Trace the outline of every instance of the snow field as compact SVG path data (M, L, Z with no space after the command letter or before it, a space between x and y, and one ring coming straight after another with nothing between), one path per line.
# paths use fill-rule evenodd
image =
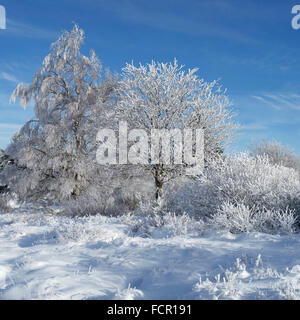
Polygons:
M300 299L300 254L299 249L300 235L271 235L254 232L237 235L224 231L205 231L200 223L193 223L193 227L180 234L176 228L176 217L171 215L168 220L173 219L173 224L157 226L148 222L143 217L125 216L114 218L99 216L80 218L70 218L46 213L38 209L25 209L19 208L17 213L0 214L0 299L166 299ZM183 218L178 218L181 225Z

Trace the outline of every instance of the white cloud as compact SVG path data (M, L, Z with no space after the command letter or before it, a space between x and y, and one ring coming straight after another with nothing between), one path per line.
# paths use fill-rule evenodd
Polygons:
M58 37L58 32L51 30L49 30L32 25L26 23L18 22L13 20L7 19L7 27L6 32L13 35L18 36L29 38L45 39L49 39L54 40Z
M281 110L281 109L278 105L273 102L268 100L261 96L251 96L255 99L260 101L276 110Z
M245 125L241 125L239 129L242 130L248 131L252 131L253 129L253 131L264 130L268 128L269 127L265 124L261 123L257 123L253 122L254 123L250 123Z
M0 72L0 79L6 80L11 82L18 83L19 81L15 76L6 72Z
M295 95L281 94L265 94L265 98L266 97L274 101L277 105L281 105L282 108L290 107L288 108L299 110L300 108L300 101L299 97L295 97Z
M252 98L264 103L264 104L269 106L276 110L300 110L300 96L296 94L286 93L266 93L258 95L253 95Z
M198 6L189 9L198 13L197 15L193 15L188 19L180 14L176 13L172 10L164 8L160 8L159 5L151 5L147 2L125 0L105 1L104 0L95 2L96 1L84 1L93 6L97 6L106 11L112 13L122 20L133 23L147 26L152 28L181 33L196 36L205 36L230 39L242 42L253 43L257 44L258 41L254 37L247 35L240 30L227 25L221 24L217 19L212 19L214 12L208 12L208 16L204 15L205 10ZM218 7L224 7L219 1L218 3ZM173 5L178 8L178 2Z

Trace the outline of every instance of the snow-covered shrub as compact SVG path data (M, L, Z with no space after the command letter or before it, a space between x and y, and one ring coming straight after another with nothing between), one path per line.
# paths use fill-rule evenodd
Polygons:
M120 187L115 190L114 189L113 198L114 202L113 203L113 208L110 208L118 214L123 213L132 212L136 210L140 207L141 201L141 195L137 190L135 193L130 191L127 192L124 187L122 188Z
M96 194L82 196L75 199L72 199L64 202L63 206L64 208L64 214L74 217L77 216L89 216L99 214L110 216L116 216L136 210L139 207L140 201L139 195L133 194L120 193L118 188L116 193L116 191L108 193L100 192Z
M98 201L100 200L91 197L83 196L75 199L71 199L64 202L63 204L63 208L62 212L66 215L71 217L75 217L77 216L81 217L85 216L89 216L103 213L105 211L105 207L102 201Z
M244 232L248 232L253 231L255 222L255 210L248 207L242 204L234 205L230 203L223 203L217 211L217 213L213 215L210 221L211 225L215 228L220 229L227 229L234 233Z
M242 204L236 204L236 205L226 202L218 209L216 214L214 214L210 220L211 227L218 229L225 229L233 233L248 232L255 231L276 234L278 233L283 234L293 233L295 230L296 217L294 211L289 209L283 210L278 210L258 209L255 207L250 208Z
M282 166L271 164L267 156L250 157L247 153L243 153L239 155L213 161L205 171L201 177L196 180L185 185L174 195L168 200L167 205L169 210L184 211L197 216L206 216L210 217L218 212L216 211L226 202L230 203L246 214L246 206L250 210L285 210L287 208L295 211L297 217L300 213L300 184L299 173L293 169Z
M283 146L278 141L270 142L261 141L260 143L253 145L250 149L252 155L256 157L259 156L267 156L272 164L275 164L283 166L294 169L300 172L300 161L299 157L295 154L293 150L288 147Z
M133 214L123 215L121 218L123 223L132 227L132 233L136 236L161 238L179 236L189 236L198 235L204 231L204 222L200 220L196 220L192 217L185 213L181 214L177 214L169 212L155 212L155 209L152 214L148 214L148 212L141 212L138 214Z
M299 299L299 290L296 282L290 277L291 273L288 269L283 273L274 268L266 266L260 254L256 258L246 255L236 259L232 266L225 266L219 265L221 272L216 273L210 271L211 275L206 275L203 279L200 277L199 281L194 285L193 290L197 294L197 298L201 300L205 299L222 300L265 300L290 299L292 300ZM267 289L266 283L269 284Z
M155 215L152 219L156 226L160 228L170 236L193 235L191 234L202 232L204 228L203 229L204 224L203 221L197 221L192 217L185 213L180 215L173 213L169 212L163 215Z

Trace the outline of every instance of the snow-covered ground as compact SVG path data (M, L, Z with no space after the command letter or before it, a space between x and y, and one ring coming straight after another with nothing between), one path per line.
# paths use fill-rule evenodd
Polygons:
M252 233L236 235L223 231L203 231L201 224L194 223L191 227L186 220L173 220L173 224L160 227L143 227L143 218L125 217L111 218L100 216L73 219L43 212L36 209L30 211L20 209L10 214L0 214L0 299L296 299L300 298L300 235L276 236L259 233Z

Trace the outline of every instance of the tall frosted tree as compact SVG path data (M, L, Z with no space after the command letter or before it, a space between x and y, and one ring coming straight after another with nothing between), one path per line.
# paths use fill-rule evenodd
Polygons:
M34 104L35 118L27 122L15 137L6 151L15 161L15 165L7 168L6 176L10 186L22 196L40 198L46 195L58 199L80 195L85 188L91 183L95 176L95 161L92 156L95 146L96 128L105 112L105 108L114 85L112 78L102 81L102 65L93 50L88 57L82 54L80 48L84 40L84 32L76 24L70 32L66 31L51 46L50 53L46 56L40 69L35 75L31 84L19 84L10 99L14 101L19 97L24 108L33 98Z
M230 142L234 132L235 125L231 119L234 115L230 109L230 102L226 94L215 81L208 83L196 75L198 69L184 71L183 66L179 66L175 59L174 63L161 63L153 62L149 64L136 66L128 63L123 69L122 77L118 88L119 100L117 110L118 119L126 120L131 128L137 128L145 130L149 138L153 129L167 130L186 129L202 129L204 133L204 159L208 161L221 153L226 143ZM161 197L164 183L183 174L186 163L179 165L171 161L169 165L162 161L163 153L159 152L157 163L139 164L139 168L150 173L154 177L156 200ZM171 141L170 146L173 156L177 144ZM166 139L166 135L162 135L162 144Z

